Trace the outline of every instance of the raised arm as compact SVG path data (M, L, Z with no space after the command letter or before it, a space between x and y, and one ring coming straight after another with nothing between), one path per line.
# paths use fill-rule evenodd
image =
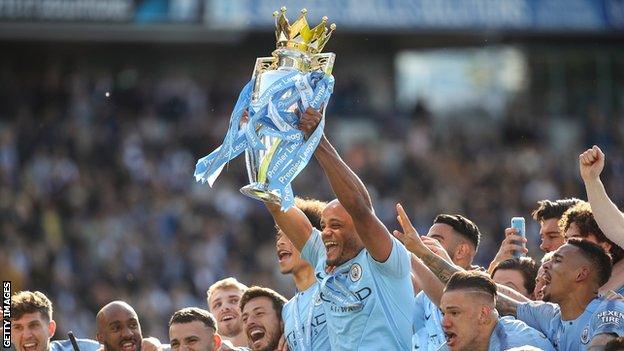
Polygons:
M314 155L323 169L338 200L352 218L357 232L367 250L376 261L385 262L388 258L392 249L392 239L387 229L374 213L370 197L364 185L359 178L342 159L324 135ZM312 125L315 129L321 117L321 113L309 107L301 117L300 128L307 134Z
M599 147L594 145L592 148L585 151L579 157L579 165L581 176L584 182L588 198L596 221L600 228L608 238L619 246L624 248L624 215L618 208L609 198L603 184L600 179L600 175L604 167L605 161L605 155Z
M264 203L278 226L286 235L297 249L301 252L309 238L313 228L309 220L302 211L295 206L292 207L285 212L281 211L280 206L272 203Z
M425 245L412 224L402 206L397 203L397 218L404 232L395 230L393 233L405 246L408 250L422 261L428 270L445 285L454 273L463 269L448 262L434 253ZM498 292L497 308L501 314L510 315L516 315L516 309L519 301L529 301L528 299L509 287L496 283ZM424 279L420 282L423 284L422 288L433 302L438 304L442 293L436 291L434 286L428 285L428 273L419 268L412 259L412 268L418 274L425 274Z

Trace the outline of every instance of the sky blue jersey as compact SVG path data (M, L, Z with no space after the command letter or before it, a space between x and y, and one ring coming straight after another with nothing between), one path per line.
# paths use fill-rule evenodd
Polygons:
M414 300L410 272L411 268L409 253L401 243L394 238L391 254L385 262L376 262L364 248L355 257L337 267L330 273L326 273L326 250L318 230L314 229L302 251L302 257L311 263L315 270L316 277L320 284L320 296L327 320L327 329L332 350L378 350L382 347L387 350L409 350L411 343Z
M287 302L282 311L282 316L284 323L284 334L288 343L288 349L292 351L315 350L331 350L330 346L325 313L320 297L320 284L317 282L305 290L297 293L292 299ZM295 332L297 325L299 326L300 332Z
M517 309L517 317L544 334L553 344L557 350L576 351L586 350L594 336L604 333L611 333L620 336L624 335L624 302L614 301L597 298L590 302L583 313L574 320L562 320L561 313L558 305L544 302L529 302L520 304Z
M412 339L412 346L413 350L426 351L424 350L433 351L438 350L446 341L445 335L441 326L442 316L440 309L431 301L423 290L416 295L415 300L413 323L413 329L415 333Z
M87 339L76 339L80 351L97 351L100 347L99 342L93 340ZM70 340L56 340L50 342L50 351L74 351Z
M545 351L555 351L555 349L551 343L542 332L530 327L525 323L512 317L508 316L500 318L491 336L488 351L506 350L510 348L525 346L533 346Z

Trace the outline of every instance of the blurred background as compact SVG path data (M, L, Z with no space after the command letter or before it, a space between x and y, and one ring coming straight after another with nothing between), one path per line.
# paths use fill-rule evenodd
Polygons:
M336 53L335 90L327 112L326 132L347 162L367 185L378 214L391 230L397 227L393 204L402 201L423 235L437 213L460 213L474 220L484 233L477 263L486 266L496 251L512 216L526 216L530 255L539 259L539 225L528 218L537 200L585 196L578 172L577 154L596 143L607 152L605 184L614 202L624 205L624 0L365 0L351 1L183 0L0 0L0 271L3 280L12 280L14 293L20 289L41 290L53 300L60 339L71 329L80 337L94 337L95 311L113 299L125 299L137 309L145 333L167 341L166 322L173 311L184 306L206 306L205 291L215 280L232 275L248 285L267 285L291 298L295 285L277 271L273 222L261 203L242 196L237 190L247 183L242 156L231 163L212 188L194 183L194 162L220 145L237 94L250 77L256 57L269 56L275 46L272 12L285 4L292 22L304 6L313 27L324 14L339 26L324 50ZM313 160L294 184L295 194L329 200L334 198L317 163Z

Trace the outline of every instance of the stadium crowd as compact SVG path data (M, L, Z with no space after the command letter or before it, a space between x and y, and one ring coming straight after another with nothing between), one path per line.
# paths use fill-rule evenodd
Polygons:
M182 326L204 325L203 349L249 346L257 351L281 338L292 349L372 349L375 341L391 349L436 349L445 343L454 350L480 335L496 335L484 345L511 346L517 338L540 349L577 350L600 338L624 335L624 330L611 325L624 322L624 304L618 300L624 281L619 263L622 242L619 210L606 198L597 178L600 174L614 203L624 200L622 156L608 151L620 148L622 141L617 129L586 128L586 144L600 142L609 158L605 171L594 169L606 159L599 148L590 149L580 158L585 194L573 154L563 155L546 147L548 133L518 139L521 128L503 120L492 125L497 131L474 138L459 124L445 127L421 105L411 115L388 118L392 113L366 115L367 108L358 106L358 122L373 126L371 136L342 145L339 128L332 129L332 120L356 121L348 101L355 98L339 82L328 112L327 132L350 168L335 170L339 161L328 142L316 151L320 166L313 161L293 185L298 195L326 200L340 199L329 204L298 202L298 209L284 213L259 203L246 199L236 190L246 182L242 162L232 163L225 178L212 190L191 181L195 160L220 143L230 101L187 75L174 74L153 81L136 70L103 73L49 66L40 74L25 79L5 68L0 96L0 186L1 228L0 263L3 279L13 281L14 290L43 290L57 308L53 319L50 302L44 295L23 293L14 297L14 335L18 351L47 351L49 347L70 348L68 342L47 343L53 334L62 339L69 328L82 338L81 349L137 350L163 347L160 341L174 349L196 342ZM527 254L539 262L512 259L516 237L506 224L512 216L526 216L528 234ZM23 331L37 327L19 320L32 315L45 330L43 336L19 339ZM350 259L358 260L359 269L349 268L340 279L325 270L325 264L338 267ZM336 232L337 239L323 244L312 227ZM375 317L373 322L347 316L324 305L345 307L349 313ZM498 284L479 273L454 273L458 271L480 271L484 266ZM605 248L616 262L612 270L605 268ZM540 296L562 307L527 302ZM365 283L370 291L345 289L345 285ZM335 180L353 176L352 188ZM570 197L589 198L589 203L578 200L553 201ZM557 252L540 263L541 252ZM481 307L461 312L454 305ZM580 321L567 330L562 321ZM320 298L315 289L329 293L327 300ZM307 309L298 312L299 301L303 299ZM605 302L593 294L600 287ZM579 277L564 274L578 268ZM239 282L271 288L249 288ZM417 231L434 239L418 239ZM327 276L316 282L315 273ZM293 274L293 281L279 272ZM604 318L601 325L591 318Z

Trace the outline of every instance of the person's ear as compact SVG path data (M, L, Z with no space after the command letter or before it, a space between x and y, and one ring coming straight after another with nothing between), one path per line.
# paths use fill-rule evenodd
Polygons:
M222 343L222 340L219 334L215 333L213 336L214 348L214 350L219 350L220 347Z
M56 322L53 320L51 320L48 324L48 329L49 335L50 337L54 336L56 329Z
M590 275L590 271L589 267L583 266L578 270L575 281L579 282L582 281L587 280Z

